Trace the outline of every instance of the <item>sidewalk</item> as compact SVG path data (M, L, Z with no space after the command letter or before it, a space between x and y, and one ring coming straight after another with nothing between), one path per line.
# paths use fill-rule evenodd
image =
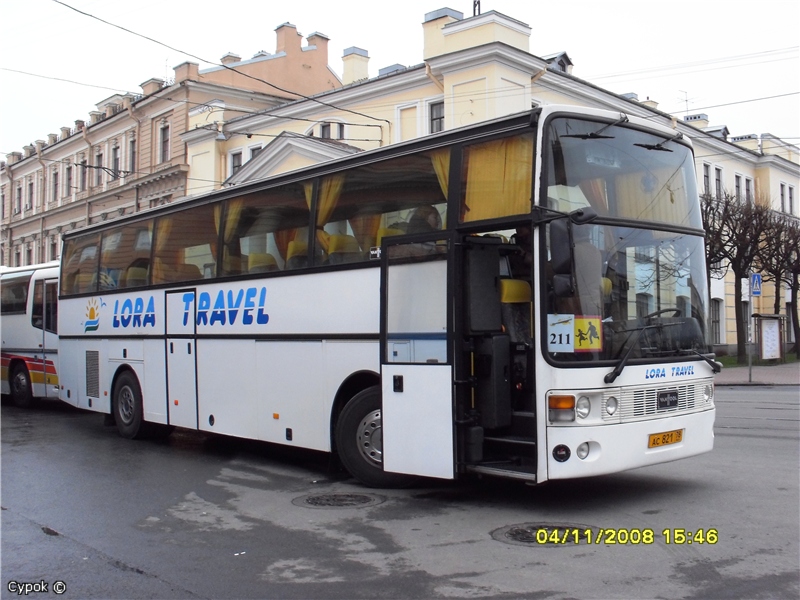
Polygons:
M752 381L748 366L725 367L715 378L715 385L800 385L800 363L795 362L770 366L752 366Z

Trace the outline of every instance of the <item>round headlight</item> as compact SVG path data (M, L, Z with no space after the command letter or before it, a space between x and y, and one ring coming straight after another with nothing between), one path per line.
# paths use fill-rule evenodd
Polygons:
M708 403L709 402L713 399L714 394L714 390L713 385L709 384L707 384L704 388L704 389L703 393L704 401Z
M590 447L588 443L584 442L579 445L576 450L576 454L579 458L583 460L588 456Z
M575 410L578 417L582 418L586 418L590 414L591 408L591 403L588 397L582 395L577 401Z
M606 411L609 415L613 415L616 411L618 406L618 402L617 397L611 396L607 399L606 406Z

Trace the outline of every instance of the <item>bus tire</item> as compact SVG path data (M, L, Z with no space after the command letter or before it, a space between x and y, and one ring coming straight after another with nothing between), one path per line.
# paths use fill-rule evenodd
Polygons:
M358 393L347 403L339 416L336 426L335 435L336 445L340 460L349 473L364 485L376 488L393 488L406 487L412 483L413 477L406 475L384 472L382 462L381 386L373 386Z
M17 407L24 408L31 408L34 404L30 375L26 367L22 362L17 362L12 369L10 384L11 397L13 402Z
M131 371L124 371L118 378L114 387L112 411L119 433L122 437L129 439L136 439L144 437L147 431L143 416L143 401L140 387L137 377Z

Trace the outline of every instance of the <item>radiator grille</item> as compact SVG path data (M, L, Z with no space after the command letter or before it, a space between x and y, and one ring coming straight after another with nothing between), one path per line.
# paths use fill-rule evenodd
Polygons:
M603 419L607 421L622 422L633 421L642 419L688 413L707 409L713 406L713 402L706 402L704 396L705 387L713 384L713 380L709 379L678 385L663 385L644 387L630 388L615 392L609 391L603 392L602 411ZM659 410L657 401L659 392L664 392L677 389L678 395L678 405L674 408ZM616 396L618 403L618 408L614 415L608 415L605 409L608 398L612 396Z
M86 351L86 394L88 397L99 398L99 351Z

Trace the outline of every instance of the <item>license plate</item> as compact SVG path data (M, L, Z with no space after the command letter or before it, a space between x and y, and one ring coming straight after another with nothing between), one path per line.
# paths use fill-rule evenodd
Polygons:
M666 390L658 393L657 400L657 409L662 410L674 408L678 408L678 390Z
M648 448L653 448L665 446L678 443L683 441L684 433L683 429L670 431L649 435Z

